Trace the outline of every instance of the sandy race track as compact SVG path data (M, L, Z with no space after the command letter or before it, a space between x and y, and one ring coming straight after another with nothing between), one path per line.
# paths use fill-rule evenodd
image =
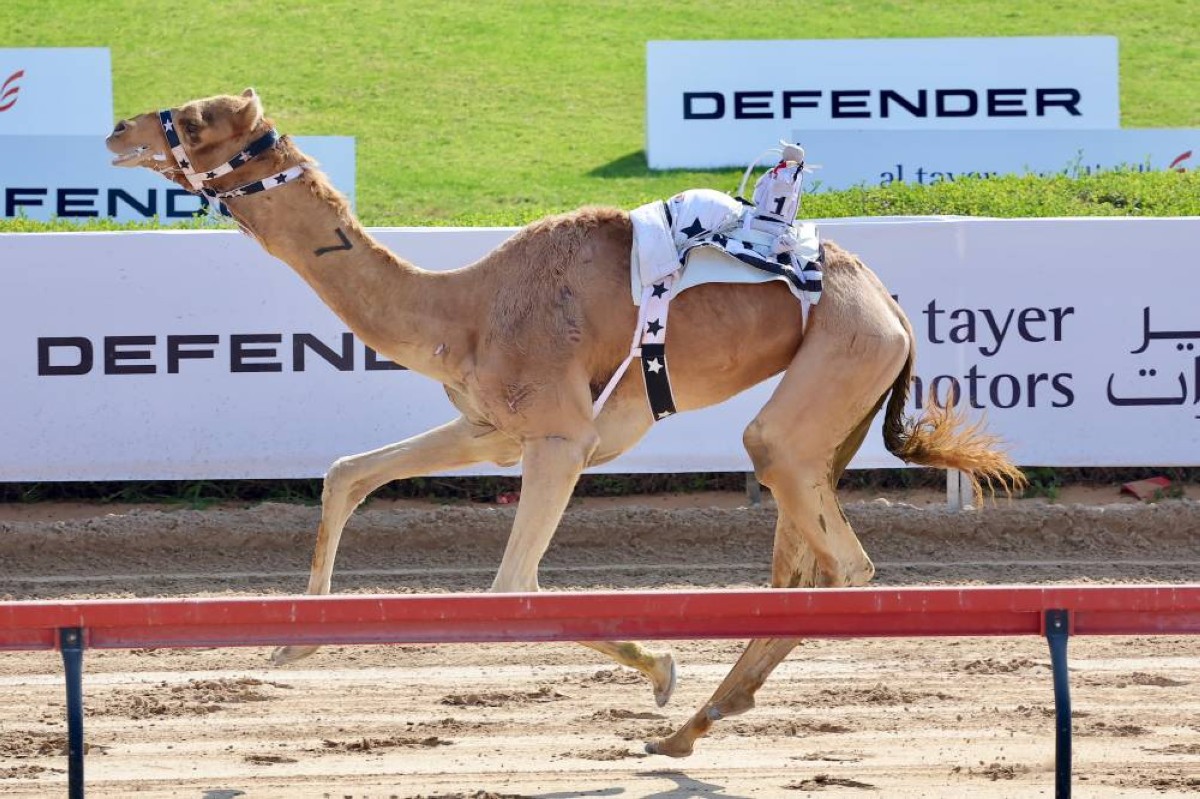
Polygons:
M656 708L647 684L575 644L332 647L288 668L268 669L266 649L93 651L85 659L89 796L412 798L714 797L1052 797L1053 696L1045 643L1032 639L849 640L804 642L760 692L756 710L720 723L687 760L645 756L642 743L679 725L708 697L741 650L741 641L672 642L680 664L680 686L668 707ZM265 505L204 511L103 510L0 516L0 596L7 598L240 595L302 591L318 513L310 507ZM882 501L853 503L846 510L878 567L878 584L967 584L1033 582L1195 582L1200 580L1200 503L1190 500L1097 506L1013 502L968 514ZM1200 637L1071 639L1077 797L1200 797ZM738 508L736 496L703 507L640 507L598 502L573 505L545 561L541 580L546 589L762 586L768 572L773 508ZM359 511L348 528L334 581L338 592L483 591L497 566L513 510L507 507L374 506ZM65 794L63 694L58 657L52 653L0 653L0 796L49 797Z

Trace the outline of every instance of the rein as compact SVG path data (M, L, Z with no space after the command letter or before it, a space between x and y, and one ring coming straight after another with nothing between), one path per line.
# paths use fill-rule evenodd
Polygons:
M169 147L179 169L191 185L193 194L201 195L211 201L208 205L224 216L232 216L223 200L259 193L292 182L306 171L304 165L293 166L260 180L251 182L223 192L219 192L205 185L209 181L230 173L276 145L280 138L274 127L250 143L247 147L225 163L203 172L196 170L188 157L174 123L172 111L167 109L158 112L158 118Z

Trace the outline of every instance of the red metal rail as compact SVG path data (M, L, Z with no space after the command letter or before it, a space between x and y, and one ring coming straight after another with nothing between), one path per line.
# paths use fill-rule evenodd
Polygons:
M0 602L0 650L57 649L59 629L80 628L85 632L84 646L93 648L188 647L326 643L444 643L564 640L787 637L874 637L1043 635L1045 610L1069 610L1073 635L1200 633L1200 585L1124 585L1120 586L1027 586L559 593L519 594L467 594L201 599L154 599Z
M872 637L1043 635L1050 645L1056 707L1056 798L1069 799L1071 791L1071 719L1066 650L1069 635L1200 633L1200 585L819 589L667 592L603 592L544 594L454 594L432 595L0 602L0 650L62 649L67 691L69 798L84 797L82 662L86 647L109 648L358 643L436 643L657 638Z

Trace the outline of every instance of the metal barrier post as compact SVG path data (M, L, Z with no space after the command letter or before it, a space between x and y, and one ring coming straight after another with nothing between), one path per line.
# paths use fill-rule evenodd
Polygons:
M1070 611L1063 609L1045 610L1044 625L1050 651L1056 712L1055 799L1070 799L1071 792L1072 750L1072 723L1067 661L1067 645L1070 632Z
M752 506L759 506L762 502L762 488L758 480L755 472L747 472L745 475L745 486L748 503Z
M956 469L948 469L946 473L947 497L947 505L950 510L966 510L974 507L975 498L971 483L961 471Z
M77 627L59 629L59 641L64 667L66 686L68 777L68 799L84 799L84 750L82 690L83 630Z

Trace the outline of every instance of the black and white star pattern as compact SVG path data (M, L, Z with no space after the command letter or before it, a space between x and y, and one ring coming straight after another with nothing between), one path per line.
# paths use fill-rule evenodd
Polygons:
M678 275L672 275L644 289L639 317L645 324L640 337L640 353L647 396L654 419L659 420L674 413L675 409L665 353L665 336L671 292Z
M657 420L673 414L676 410L671 389L665 354L665 344L650 344L642 342L643 375L649 403L653 416Z
M159 121L177 165L193 188L193 192L209 197L235 197L258 192L267 187L265 181L248 184L220 195L204 187L205 182L227 174L249 161L276 144L280 140L277 131L272 128L256 139L245 149L228 161L201 174L195 171L187 156L174 125L172 113L169 109L158 111ZM266 179L275 181L274 185L281 185L298 175L302 168L293 168Z
M303 173L306 168L302 165L297 165L260 181L253 182L229 191L219 193L209 189L201 190L205 195L215 199L228 199L251 195L283 185L293 181Z
M677 245L679 262L686 265L688 253L695 247L712 247L748 265L771 273L786 281L793 294L812 305L819 301L822 285L822 257L815 225L799 222L789 225L786 234L790 245L780 251L781 236L776 236L774 241L767 241L765 233L753 224L766 218L762 206L708 190L689 190L676 195L664 203L668 218L691 221L686 227L670 227ZM759 235L741 235L746 226Z
M681 232L687 235L689 239L696 238L706 232L706 229L697 216L690 225L679 229Z

